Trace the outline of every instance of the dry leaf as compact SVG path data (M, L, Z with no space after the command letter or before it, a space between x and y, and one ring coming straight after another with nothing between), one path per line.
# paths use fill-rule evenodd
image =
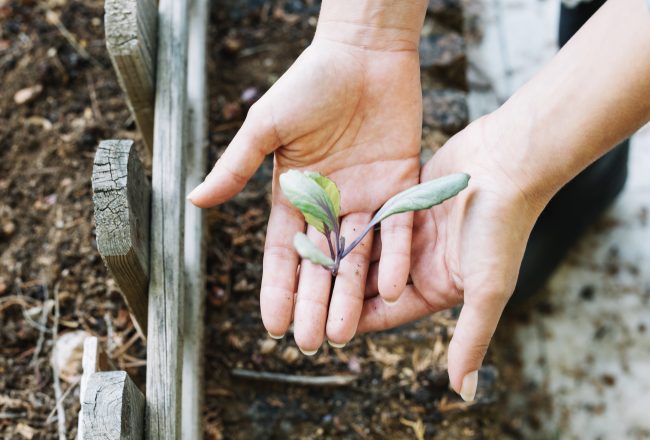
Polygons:
M26 439L30 440L34 437L35 431L32 427L26 424L22 423L18 423L15 430L19 434Z
M268 354L274 351L277 345L277 341L272 339L267 339L263 341L262 341L260 345L260 349L262 354Z
M75 383L81 378L82 366L81 362L83 355L84 340L91 335L85 331L75 331L60 335L55 344L51 356L51 364L58 373L61 379L69 383Z
M419 417L416 421L412 421L404 418L400 418L400 422L404 425L413 429L415 437L419 440L425 440L425 433L426 429L424 424Z
M14 102L18 105L26 104L32 101L42 93L44 87L40 84L38 84L33 86L22 89L15 93L14 98Z

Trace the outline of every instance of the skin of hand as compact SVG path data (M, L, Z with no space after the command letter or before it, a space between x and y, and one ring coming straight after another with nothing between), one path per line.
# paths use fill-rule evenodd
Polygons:
M342 261L334 286L329 271L305 261L301 263L292 243L295 234L305 230L304 217L284 197L278 183L279 175L292 168L317 171L335 181L341 192L342 233L349 244L370 220L372 215L388 198L418 182L422 111L418 45L426 4L421 0L405 3L383 0L354 1L326 0L323 4L314 41L290 68L250 110L242 127L206 179L188 197L196 206L205 208L224 202L240 191L268 154L274 153L272 207L267 230L260 301L263 323L272 337L285 335L293 319L295 342L305 354L314 354L326 338L334 345L344 345L354 336L362 309L367 272L373 237L371 233ZM389 300L395 301L407 283L413 214L404 214L388 218L381 226L385 245L382 251L382 264L388 268L379 279L379 291ZM325 238L313 228L307 227L308 236L329 255Z
M449 374L452 385L467 400L473 400L473 391L464 390L476 383L476 372L482 361L503 309L513 290L529 234L543 206L540 201L530 199L494 159L491 149L494 145L486 133L486 126L491 123L488 117L478 120L454 137L423 167L421 179L425 181L460 171L470 173L471 179L468 188L455 197L431 209L415 213L412 248L411 282L395 304L388 305L377 295L377 276L381 268L373 262L370 269L362 318L358 328L360 332L375 331L398 326L459 304L463 305L448 351ZM383 240L375 239L372 260L378 258ZM467 385L462 384L468 374Z
M429 210L416 213L414 221L411 275L412 280L395 305L389 306L374 295L377 290L377 275L383 269L371 264L359 332L382 330L400 325L458 304L464 304L448 350L448 367L451 385L466 400L474 400L479 369L501 314L514 289L525 246L534 222L554 193L589 164L650 119L650 13L644 0L609 0L542 71L494 113L476 121L450 140L423 168L421 179L427 180L454 172L467 172L472 176L468 188L456 197ZM379 257L381 244L375 239L371 260Z

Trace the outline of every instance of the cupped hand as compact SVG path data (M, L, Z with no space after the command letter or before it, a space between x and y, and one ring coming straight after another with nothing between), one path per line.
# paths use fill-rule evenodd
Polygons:
M364 332L387 329L418 319L424 316L463 303L462 309L448 350L448 369L452 387L467 400L472 400L476 389L477 373L503 310L514 289L526 243L533 225L545 203L529 195L519 183L519 171L506 152L502 139L492 135L494 131L490 118L486 117L475 122L451 139L423 168L421 179L425 181L456 172L465 172L471 175L468 188L455 197L429 210L416 212L414 222L411 261L411 281L395 305L387 305L381 298L372 296L377 292L377 272L381 273L384 267L371 266L364 306L358 332Z
M294 235L306 228L302 214L289 204L279 188L278 176L291 168L317 171L335 181L341 192L342 234L349 244L370 220L373 213L391 196L417 183L419 176L418 158L421 134L421 92L417 45L391 46L379 50L317 36L312 45L305 50L293 65L263 97L252 106L243 125L202 185L190 194L191 202L200 207L208 207L224 202L240 191L268 154L275 153L272 204L266 239L260 303L264 325L272 336L283 336L293 320L295 340L302 351L309 354L316 351L326 338L335 345L345 344L355 335L361 313L372 242L371 233L342 262L333 286L330 272L306 261L300 262L292 243ZM378 281L378 290L389 300L395 300L405 287L409 273L412 214L402 214L383 221L381 232L385 245L382 250L382 273ZM306 233L329 255L325 238L310 226Z

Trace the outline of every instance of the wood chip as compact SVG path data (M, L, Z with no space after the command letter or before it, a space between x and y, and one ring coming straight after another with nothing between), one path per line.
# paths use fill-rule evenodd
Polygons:
M18 105L22 105L28 103L32 101L40 95L43 90L43 86L40 84L38 84L33 86L22 89L15 93L14 98L14 102Z

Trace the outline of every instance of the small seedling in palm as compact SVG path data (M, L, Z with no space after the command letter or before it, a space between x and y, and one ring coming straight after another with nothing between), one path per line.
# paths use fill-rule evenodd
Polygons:
M375 215L356 239L346 246L346 238L340 234L340 192L333 181L315 172L291 170L280 175L280 185L283 192L290 202L301 211L307 223L326 236L330 253L329 258L302 232L296 234L292 243L301 257L330 270L333 276L337 275L341 260L357 246L369 231L386 218L399 213L428 209L454 196L467 187L470 176L464 173L456 173L416 185L390 198Z

